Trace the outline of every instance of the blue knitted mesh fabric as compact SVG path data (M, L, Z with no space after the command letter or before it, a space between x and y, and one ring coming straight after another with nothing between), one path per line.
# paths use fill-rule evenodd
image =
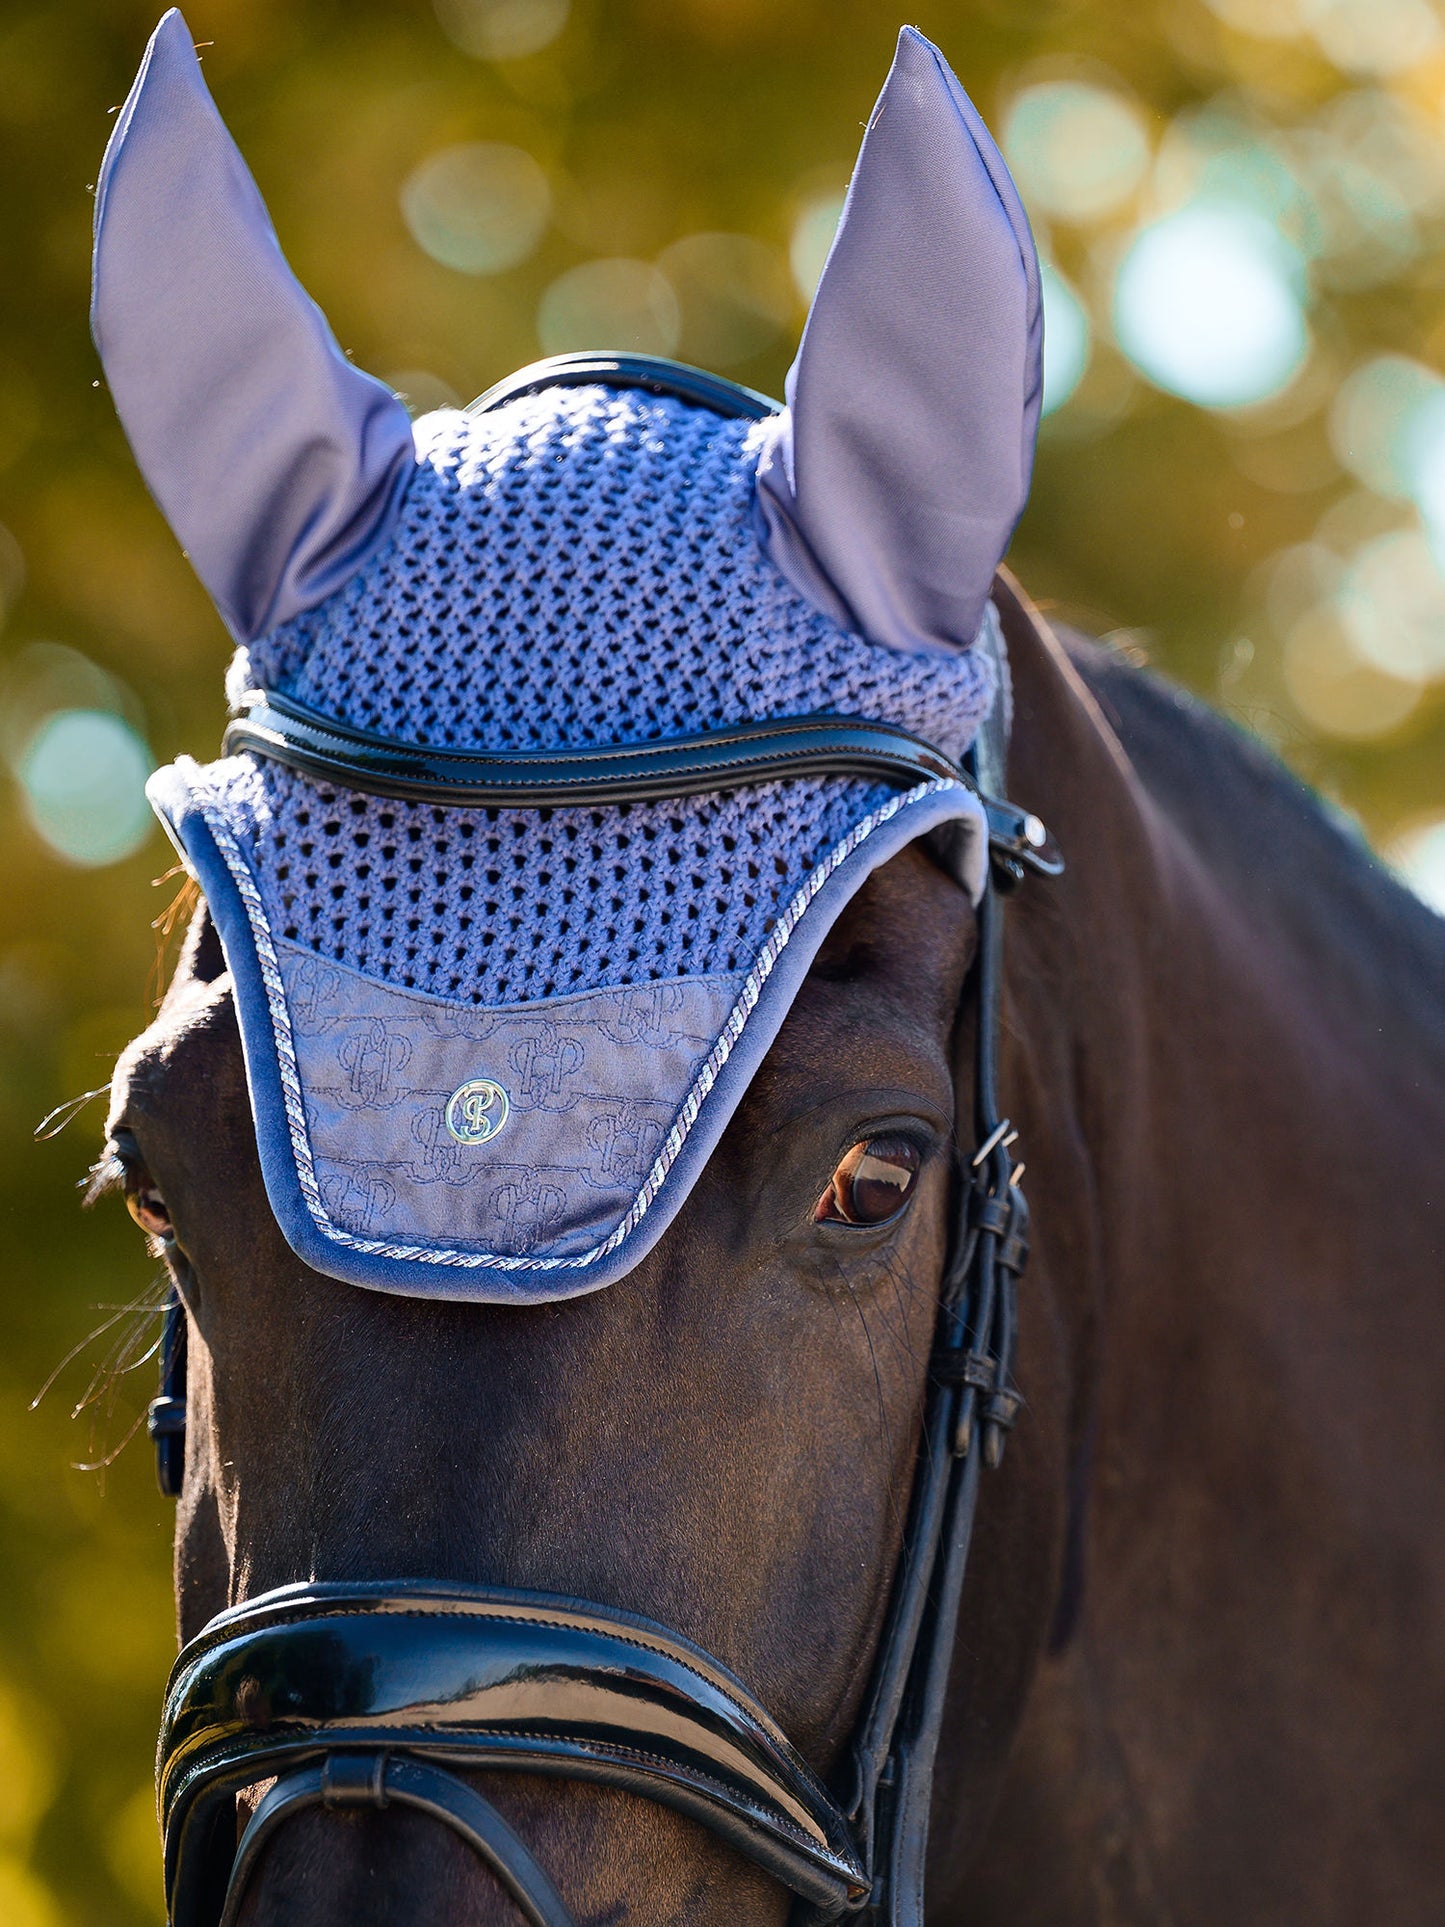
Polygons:
M799 595L760 549L753 520L753 473L764 424L726 419L676 399L592 386L548 389L481 416L444 412L417 426L422 456L391 540L337 596L252 646L239 677L277 688L360 727L423 744L548 748L631 741L819 711L889 720L961 754L994 699L991 664L981 651L899 653L842 630ZM778 914L812 869L887 792L862 781L798 778L721 795L597 810L445 810L343 792L267 763L245 782L253 868L280 935L385 980L491 1008L588 988L747 968Z

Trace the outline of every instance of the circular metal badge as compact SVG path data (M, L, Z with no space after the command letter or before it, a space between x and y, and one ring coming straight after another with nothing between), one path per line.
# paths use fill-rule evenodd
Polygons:
M446 1128L455 1141L464 1145L482 1145L496 1137L506 1125L511 1107L506 1091L491 1079L479 1078L463 1084L449 1098L444 1115Z

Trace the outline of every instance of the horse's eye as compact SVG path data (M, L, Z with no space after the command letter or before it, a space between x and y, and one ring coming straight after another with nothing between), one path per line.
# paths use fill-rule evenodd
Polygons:
M843 1223L858 1226L878 1226L896 1215L912 1195L922 1161L918 1147L903 1136L889 1135L856 1143L840 1162L812 1215L817 1223Z
M149 1235L163 1239L168 1238L174 1233L169 1212L160 1191L150 1182L142 1182L126 1190L125 1199L127 1208L134 1221Z

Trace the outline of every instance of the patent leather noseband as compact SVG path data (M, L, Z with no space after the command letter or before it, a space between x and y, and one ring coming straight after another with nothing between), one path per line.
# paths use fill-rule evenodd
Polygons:
M978 912L975 1152L959 1169L910 1513L873 1675L837 1784L825 1787L746 1688L714 1659L662 1625L598 1605L539 1594L414 1582L283 1587L222 1614L180 1653L168 1690L157 1764L171 1927L235 1927L252 1873L280 1826L304 1809L410 1807L449 1827L485 1861L530 1927L573 1927L550 1878L491 1803L461 1773L512 1771L603 1783L663 1803L699 1822L792 1890L794 1926L921 1927L932 1777L982 1466L998 1464L1019 1404L1012 1380L1017 1286L1028 1252L1028 1221L1009 1126L997 1103L1004 897L1029 871L1054 876L1063 863L1037 820L1001 800L1004 733L988 725L965 770L905 733L847 718L821 717L573 759L438 754L345 732L290 703L258 697L249 720L233 725L233 744L366 789L460 803L484 791L514 802L594 801L766 780L800 765L907 783L934 776L975 786L987 816L992 864ZM683 395L727 414L760 415L771 405L718 379L641 357L571 356L525 371L479 408L552 382L601 381ZM163 1488L178 1490L184 1430L184 1323L173 1305L162 1346L163 1388L151 1411ZM236 1794L271 1783L236 1842Z
M538 1594L396 1583L358 1586L302 1585L275 1591L222 1615L181 1655L168 1694L162 1730L160 1796L173 1918L214 1918L216 1897L230 1890L221 1919L230 1920L261 1847L284 1817L305 1805L420 1805L464 1836L489 1863L529 1918L550 1925L569 1920L550 1883L489 1803L448 1769L504 1769L595 1780L657 1800L699 1820L811 1902L818 1920L832 1920L862 1898L867 1884L845 1820L809 1768L738 1680L680 1636L642 1618ZM278 1775L235 1848L234 1794Z

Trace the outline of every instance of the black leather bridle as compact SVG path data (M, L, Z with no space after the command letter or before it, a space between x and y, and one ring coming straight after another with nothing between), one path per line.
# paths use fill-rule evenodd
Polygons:
M1038 820L1002 801L1003 728L988 726L964 768L904 732L854 718L821 716L663 743L567 754L428 751L371 737L261 691L228 732L227 749L247 749L359 789L455 804L609 802L713 790L804 772L866 774L904 788L941 774L975 787L988 817L991 864L978 915L974 1154L959 1171L909 1519L883 1636L841 1784L827 1789L737 1678L679 1635L639 1616L551 1595L417 1582L291 1585L220 1614L179 1655L168 1690L158 1748L158 1787L171 1927L234 1927L250 1875L277 1828L302 1808L413 1807L452 1828L483 1858L531 1927L573 1927L549 1877L490 1802L457 1772L501 1769L600 1782L651 1798L692 1817L792 1889L795 1927L847 1919L865 1927L921 1927L931 1784L981 1470L998 1464L1020 1402L1012 1383L1017 1286L1028 1252L1028 1214L997 1089L1004 897L1029 873L1057 875L1063 864ZM474 405L480 410L557 382L636 386L697 402L726 415L761 418L775 404L718 378L641 356L569 356L527 370ZM180 1491L185 1425L185 1320L173 1298L162 1344L162 1392L150 1410L162 1490ZM269 1786L237 1843L235 1795L267 1779Z

